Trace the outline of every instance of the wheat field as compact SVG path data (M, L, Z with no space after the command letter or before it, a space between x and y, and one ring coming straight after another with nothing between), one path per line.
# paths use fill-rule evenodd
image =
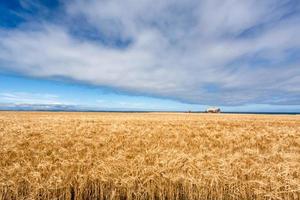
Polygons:
M199 199L234 199L238 200L265 199L300 199L300 116L211 114L157 113L82 113L18 112L0 112L0 200L39 199L84 200L91 199L127 200L140 199L164 200Z

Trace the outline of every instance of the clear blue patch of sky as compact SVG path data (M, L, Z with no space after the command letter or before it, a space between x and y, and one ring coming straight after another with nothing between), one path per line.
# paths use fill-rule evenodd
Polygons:
M10 28L14 28L15 27L22 22L24 22L24 19L15 12L19 9L20 9L20 5L18 1L11 0L3 0L0 5L0 27Z
M45 0L41 1L37 0L22 0L24 1L16 0L2 0L0 4L0 28L4 28L11 29L17 28L25 24L25 25L29 24L33 24L45 21L54 23L58 23L64 21L63 12L63 4L58 0Z

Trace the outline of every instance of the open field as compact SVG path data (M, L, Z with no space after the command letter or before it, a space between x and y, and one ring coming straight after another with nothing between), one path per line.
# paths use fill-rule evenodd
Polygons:
M34 112L0 112L0 200L21 199L76 199L80 200L91 199L163 199L167 200L176 199L286 199L300 199L300 116L242 115L207 114L127 113L59 113Z

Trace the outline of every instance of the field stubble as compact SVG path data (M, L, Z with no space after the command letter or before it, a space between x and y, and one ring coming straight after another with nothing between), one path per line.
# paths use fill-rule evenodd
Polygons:
M144 113L74 113L0 112L0 199L4 200L21 199L68 199L72 200L99 199L163 199L167 200L180 199L300 199L300 116L231 115Z

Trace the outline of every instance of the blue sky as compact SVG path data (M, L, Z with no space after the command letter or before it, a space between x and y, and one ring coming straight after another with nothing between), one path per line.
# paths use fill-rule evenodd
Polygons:
M43 0L1 0L0 5L0 105L14 107L22 104L55 106L60 105L91 109L110 110L157 110L180 111L191 110L196 111L203 110L208 106L218 106L227 111L257 111L300 112L300 1L296 0L190 0L184 1L168 0L155 2L148 0L86 0Z

